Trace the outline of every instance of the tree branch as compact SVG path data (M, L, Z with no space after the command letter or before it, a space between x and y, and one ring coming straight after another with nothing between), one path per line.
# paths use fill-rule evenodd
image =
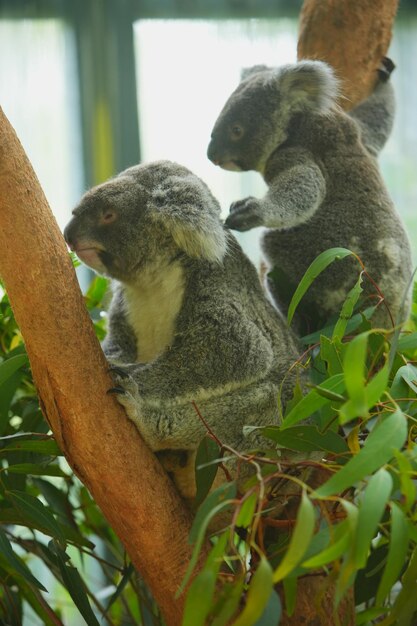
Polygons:
M372 92L376 79L376 71L380 65L381 59L386 56L392 35L392 29L398 5L398 0L363 0L357 3L350 0L305 0L300 16L298 50L298 58L318 59L326 61L334 67L338 76L342 81L342 98L339 105L348 110L363 100Z
M190 523L189 515L173 486L154 456L144 444L135 428L114 398L106 393L112 385L106 361L93 330L64 241L31 166L8 120L0 109L0 272L26 345L42 409L68 462L86 486L124 545L134 565L141 573L154 596L169 626L181 624L184 596L176 600L175 594L186 570L191 551L187 541Z

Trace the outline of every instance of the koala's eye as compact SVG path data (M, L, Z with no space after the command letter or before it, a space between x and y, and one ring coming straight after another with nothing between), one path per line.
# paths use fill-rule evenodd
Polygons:
M231 133L232 139L236 139L234 140L240 139L243 135L244 131L241 125L238 124L234 124L231 128Z
M105 209L102 214L100 219L100 223L103 224L109 224L115 221L117 217L117 214L114 210L110 209Z

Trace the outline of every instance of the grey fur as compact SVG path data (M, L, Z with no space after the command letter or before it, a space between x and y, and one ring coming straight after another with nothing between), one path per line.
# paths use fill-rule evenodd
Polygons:
M192 404L194 400L204 418L221 441L239 450L256 445L256 437L244 437L243 425L260 425L278 422L278 394L284 403L291 397L296 377L295 370L289 371L298 357L296 343L281 317L264 296L256 270L244 254L233 236L219 221L220 207L204 183L183 166L166 161L131 167L113 179L87 192L73 212L74 217L65 229L66 240L82 259L97 271L114 278L114 294L109 313L109 332L102 347L110 362L119 366L114 370L116 384L125 391L118 397L151 449L160 452L185 497L193 496L193 456L206 430ZM180 451L186 450L185 467L172 467L169 450L178 451L179 465L184 465L184 456Z
M372 278L380 287L394 319L400 323L408 311L408 303L401 309L411 274L411 255L407 236L385 188L374 157L385 142L391 129L394 111L393 90L387 78L392 68L384 70L373 94L348 115L337 107L338 83L329 65L319 61L305 61L277 69L258 66L244 73L243 80L227 101L215 124L207 155L216 165L233 170L255 170L261 173L270 188L263 199L249 197L232 204L226 224L233 229L244 231L257 226L265 226L271 229L263 235L262 247L269 266L276 269L277 280L270 283L272 294L279 307L286 312L292 293L309 265L320 252L333 247L347 247L360 256ZM358 264L349 257L329 267L313 284L300 304L298 322L303 332L316 330L332 315L339 312L347 293L358 276ZM384 305L380 305L373 317L375 325L390 326L390 318ZM364 302L374 291L372 284L365 279Z

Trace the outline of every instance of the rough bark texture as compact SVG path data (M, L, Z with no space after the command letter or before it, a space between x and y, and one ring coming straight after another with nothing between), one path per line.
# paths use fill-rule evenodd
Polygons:
M159 464L140 438L138 432L114 398L105 392L112 386L104 356L94 334L64 241L31 166L8 120L0 110L0 271L25 342L43 411L68 461L90 492L124 545L132 561L144 578L160 607L169 626L180 625L183 606L183 596L176 601L175 595L188 563L190 548L187 542L190 520L182 502Z
M398 5L398 0L363 0L357 3L350 0L305 0L300 15L298 51L298 58L320 59L326 61L334 67L341 82L341 94L340 105L347 110L364 99L372 92L381 58L386 55L391 40L393 24ZM332 626L336 623L334 615L334 585L323 576L311 576L299 580L295 613L290 617L284 616L279 626ZM348 593L339 606L337 613L341 624L345 626L353 626L355 622L353 595ZM325 481L328 476L324 474L315 476L317 485Z
M372 91L376 76L375 71L379 66L382 57L386 55L392 37L392 28L398 5L398 0L362 0L358 2L350 0L305 0L300 16L298 51L298 58L320 59L328 62L335 68L337 75L342 81L342 97L339 105L348 110L364 99Z

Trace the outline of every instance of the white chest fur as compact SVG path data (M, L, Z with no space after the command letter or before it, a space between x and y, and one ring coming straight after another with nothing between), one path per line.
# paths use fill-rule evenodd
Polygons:
M128 320L135 332L138 352L138 361L144 363L152 361L168 347L173 342L175 331L175 322L181 307L184 293L184 277L182 268L179 263L172 263L163 267L159 266L151 268L144 272L136 279L135 283L125 287Z

